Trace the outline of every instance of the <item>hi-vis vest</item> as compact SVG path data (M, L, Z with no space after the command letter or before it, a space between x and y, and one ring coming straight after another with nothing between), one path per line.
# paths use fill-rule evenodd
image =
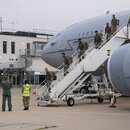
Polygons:
M30 90L29 92L30 88L30 86L31 85L27 84L25 86L24 84L23 96L30 96Z

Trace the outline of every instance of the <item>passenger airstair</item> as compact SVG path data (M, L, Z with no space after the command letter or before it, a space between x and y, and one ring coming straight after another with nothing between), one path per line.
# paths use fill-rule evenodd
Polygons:
M126 41L129 37L129 35L130 27L123 25L125 26L120 27L116 33L107 41L102 42L101 46L97 49L95 49L94 45L90 46L88 50L85 53L85 58L81 60L81 62L80 63L77 55L73 58L73 63L72 63L67 71L68 72L69 72L65 77L63 69L57 73L57 80L52 83L50 87L51 87L51 92L49 92L46 86L47 85L42 86L41 88L37 90L38 99L38 104L43 103L50 104L54 102L63 99L61 100L67 101L68 105L73 105L74 101L75 100L79 100L85 98L85 95L84 95L80 95L76 96L71 93L77 88L90 76L108 59L110 55ZM98 90L98 87L96 82L94 85L95 90ZM92 96L100 96L99 93L95 93L97 94L90 95ZM90 96L88 95L86 95L86 96Z

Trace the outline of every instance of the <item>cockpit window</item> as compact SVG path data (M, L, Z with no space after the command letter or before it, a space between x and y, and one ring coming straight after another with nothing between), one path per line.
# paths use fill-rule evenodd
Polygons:
M52 41L51 46L53 46L57 43L53 42Z

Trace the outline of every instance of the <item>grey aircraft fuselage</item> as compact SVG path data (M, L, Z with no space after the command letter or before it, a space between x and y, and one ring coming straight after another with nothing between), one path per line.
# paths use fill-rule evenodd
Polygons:
M66 53L66 55L72 55L77 49L78 44L77 40L80 38L84 41L88 42L88 44L91 44L94 38L95 32L95 30L98 30L99 33L104 33L104 30L107 22L111 25L112 14L108 14L101 16L97 17L82 21L83 22L76 23L72 25L61 31L54 36L53 37L45 46L43 49L42 55L42 59L50 65L57 68L59 66L63 63L63 59L61 55L62 52ZM127 23L130 15L130 9L129 11L119 12L120 13L115 13L116 17L119 21L119 27Z
M63 58L61 55L62 52L66 53L66 55L72 55L76 50L77 52L78 43L78 39L80 38L84 41L85 41L90 45L94 39L95 31L96 30L98 30L99 33L104 33L104 29L107 22L111 25L112 14L107 14L105 15L87 20L74 24L68 27L54 36L53 37L45 46L43 49L42 55L42 59L49 64L54 67L56 67L60 66L63 62ZM108 66L108 69L105 68L105 72L107 69L107 71L109 78L110 81L114 88L124 95L130 96L130 49L130 45L124 45L124 47L121 47L115 51L116 52L112 54L108 61L105 62L105 67ZM129 11L119 12L120 13L115 13L116 17L119 21L119 26L117 27L120 27L129 23L130 23L130 9ZM94 73L99 73L96 75L100 75L100 72L102 72L102 67L101 67ZM129 42L130 44L130 39Z

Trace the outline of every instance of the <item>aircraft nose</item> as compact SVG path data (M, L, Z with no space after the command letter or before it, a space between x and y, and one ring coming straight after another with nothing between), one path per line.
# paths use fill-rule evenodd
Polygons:
M50 61L49 54L49 50L47 45L46 44L43 48L42 52L42 56L41 54L43 60L47 63L49 64L49 59Z
M58 55L57 52L56 48L52 48L50 44L47 43L44 47L42 52L42 56L41 54L43 60L48 64L52 66L57 68L59 65L60 63L61 65L61 57L62 59L60 52Z

